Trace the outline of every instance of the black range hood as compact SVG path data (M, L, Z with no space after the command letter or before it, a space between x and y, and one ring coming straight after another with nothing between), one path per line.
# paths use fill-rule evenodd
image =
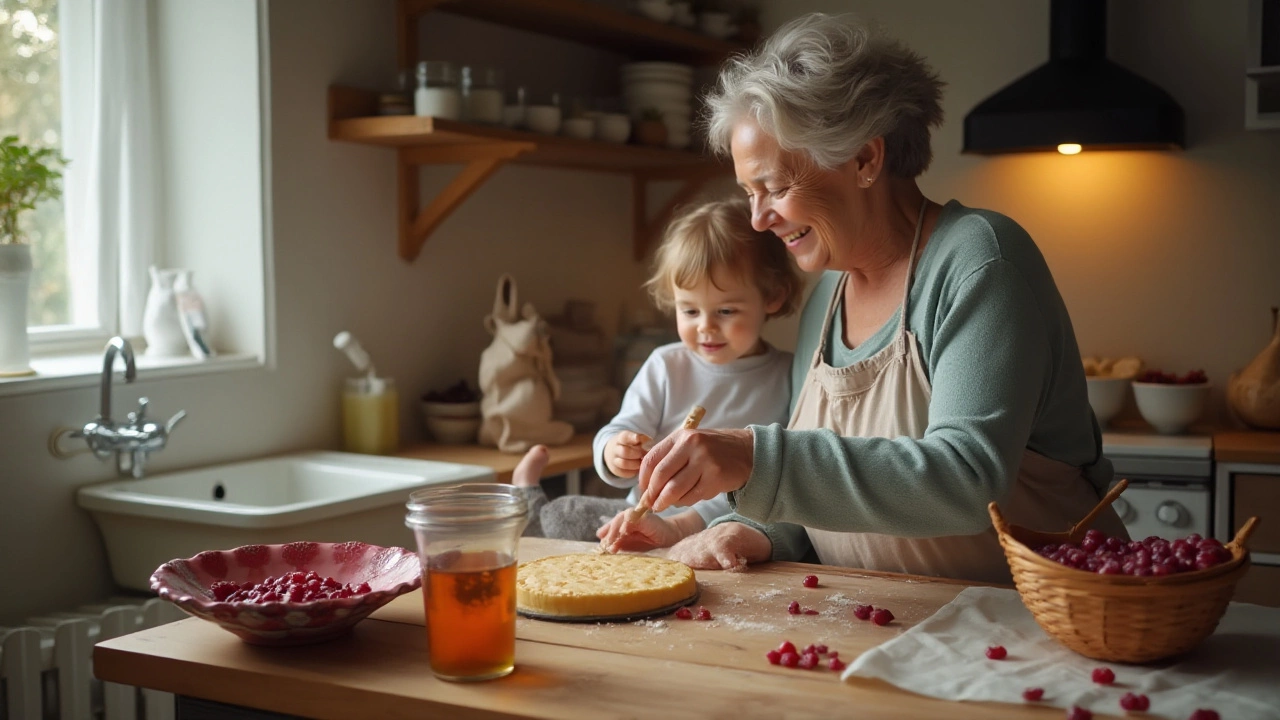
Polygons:
M964 119L964 153L991 154L1053 150L1064 144L1078 144L1086 150L1109 149L1170 150L1184 147L1184 118L1182 109L1166 91L1106 58L1106 0L1050 0L1050 60L977 105Z

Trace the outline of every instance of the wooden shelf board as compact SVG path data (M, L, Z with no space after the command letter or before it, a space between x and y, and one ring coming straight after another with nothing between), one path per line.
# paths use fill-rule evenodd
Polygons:
M714 163L711 159L692 152L555 136L477 125L430 117L408 116L377 116L332 120L330 126L329 139L390 147L479 144L496 141L527 143L537 145L534 150L514 158L512 162L537 165L571 167L604 171L631 172L639 170L681 168L698 169Z
M405 13L411 18L433 10L437 10L538 33L639 57L675 61L701 65L717 64L732 52L747 49L744 45L733 41L716 39L687 29L655 21L587 0L403 0Z

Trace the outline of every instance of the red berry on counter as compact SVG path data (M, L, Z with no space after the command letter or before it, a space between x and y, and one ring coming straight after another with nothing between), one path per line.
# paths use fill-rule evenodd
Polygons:
M821 655L827 654L829 649L827 645L823 644L818 644L814 646L815 652Z
M817 575L807 575L803 580L803 586L807 588L817 588L819 581Z
M781 661L782 653L776 650L771 650L766 653L766 657L769 663L773 665L779 665Z
M854 616L862 620L866 620L870 619L874 609L873 606L867 605L856 605L853 609Z
M792 653L796 653L796 648L792 642L785 639L776 650L781 654Z
M786 667L796 667L800 660L800 656L794 653L789 652L781 654L780 663Z
M1130 693L1125 693L1121 698L1119 702L1121 708L1127 711L1146 711L1150 706L1149 699L1145 695Z
M801 655L808 654L817 654L816 647L815 645L811 643L800 651Z
M703 621L707 621L712 619L712 615L708 609L702 606L700 606L695 616L696 620Z
M843 670L847 666L844 662L837 657L831 657L829 660L829 666L830 670L835 671L839 671Z
M1030 688L1023 691L1022 696L1025 701L1032 702L1040 701L1043 697L1044 692L1043 688L1037 688Z
M804 608L801 612L805 615L818 615L819 611L812 609L808 608Z
M1115 679L1115 673L1109 668L1095 668L1091 674L1091 678L1094 683L1105 685L1111 685Z
M798 615L801 611L798 601L791 601L788 606L787 610L789 614Z
M877 625L882 626L889 624L894 618L893 614L888 610L883 608L877 608L871 614L871 621Z
M681 607L675 611L675 617L679 619L683 619L685 620L692 619L693 614L689 607L685 606L686 607Z
M986 657L993 660L1004 660L1007 656L1007 650L1002 646L991 646L986 649Z
M1066 713L1067 720L1092 720L1093 716L1091 711L1072 705Z
M829 654L829 658L834 659L839 657L839 655L838 651L830 651Z
M802 655L797 665L798 668L808 670L813 668L819 663L819 657L815 654L811 653L807 653Z
M1219 713L1211 709L1198 709L1193 712L1189 718L1189 720L1220 720Z

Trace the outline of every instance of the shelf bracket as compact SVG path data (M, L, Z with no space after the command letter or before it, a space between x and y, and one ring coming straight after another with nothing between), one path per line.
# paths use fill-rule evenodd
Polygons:
M397 155L399 222L399 255L407 263L416 259L430 234L464 201L498 169L509 160L536 148L536 144L525 142L486 142L455 145L431 145L401 148ZM423 210L419 211L419 167L423 165L454 164L464 164L461 171Z
M676 173L647 171L638 171L633 174L633 258L637 261L643 261L653 244L659 241L662 233L679 207L691 201L711 179L724 174L724 168L717 166L709 166L700 168L681 170ZM647 193L650 181L684 180L684 183L656 214L651 222L648 218Z

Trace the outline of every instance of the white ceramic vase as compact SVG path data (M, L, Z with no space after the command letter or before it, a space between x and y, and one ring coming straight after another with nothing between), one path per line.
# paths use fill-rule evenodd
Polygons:
M30 364L27 318L32 263L30 246L22 243L0 243L0 378L34 374Z
M143 334L146 341L145 355L161 357L178 357L191 354L180 324L178 308L175 297L175 279L185 271L177 269L160 269L152 265L149 269L152 281L144 311L143 324Z

